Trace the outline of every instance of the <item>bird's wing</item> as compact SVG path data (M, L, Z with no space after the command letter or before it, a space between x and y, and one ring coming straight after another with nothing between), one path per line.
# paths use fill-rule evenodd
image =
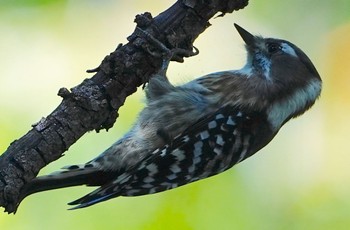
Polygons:
M134 196L154 193L170 189L201 179L217 174L231 167L251 155L249 148L253 139L250 126L254 123L251 116L240 112L234 107L227 106L220 109L208 116L204 116L169 143L155 151L130 170L123 173L111 182L104 185L83 197L68 204L77 205L73 209L85 207L119 196Z

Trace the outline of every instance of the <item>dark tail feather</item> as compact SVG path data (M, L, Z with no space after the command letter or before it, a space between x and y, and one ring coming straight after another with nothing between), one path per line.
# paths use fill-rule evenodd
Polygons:
M116 173L111 171L107 172L99 170L93 167L86 167L78 165L73 165L75 166L66 167L67 170L44 176L40 176L34 179L26 184L21 191L19 200L22 201L26 197L32 194L44 191L62 188L74 186L84 185L91 186L100 186L112 180Z
M116 193L117 194L112 193L114 194L106 194L105 196L94 199L90 199L89 194L83 197L72 202L68 203L68 205L77 205L69 209L69 210L73 210L87 207L106 200L111 199L120 195Z
M32 194L44 191L68 187L75 186L83 185L92 186L101 186L108 185L116 176L120 174L120 172L112 171L102 171L95 167L90 164L84 165L76 165L65 167L63 171L58 172L48 175L44 176L40 176L27 183L22 189L19 198L18 206L24 198ZM72 202L69 204L78 205L72 209L80 208L89 206L104 200L112 198L112 197L107 196L100 199L98 196L96 200L90 200L86 198L89 197L90 199L90 193L82 198ZM82 200L82 203L78 202Z
M103 185L90 193L76 200L69 203L67 204L72 205L76 205L75 207L71 208L70 209L70 210L82 208L90 206L95 204L101 202L117 197L121 195L121 190L125 184L129 182L132 178L131 175L127 174L121 174L116 178L112 181Z
M49 175L44 176L40 176L34 179L24 186L21 192L21 200L30 195L39 192L43 191L56 189L68 187L82 185L86 184L87 185L93 183L90 183L97 175L101 173L100 171L96 171L96 169L83 169L85 170L80 170L64 171Z
M76 200L69 203L67 204L70 205L76 205L76 206L69 209L70 210L71 210L88 207L89 206L117 197L121 195L120 192L119 186L116 184L110 183L105 185L104 185L90 193Z

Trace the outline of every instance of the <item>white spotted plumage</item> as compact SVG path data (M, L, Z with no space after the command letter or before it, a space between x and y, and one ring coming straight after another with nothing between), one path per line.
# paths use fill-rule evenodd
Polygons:
M70 203L75 208L86 207L119 196L135 196L155 193L174 188L221 173L251 156L270 142L284 124L290 119L302 114L312 106L320 94L321 88L321 80L313 64L300 49L288 41L278 39L255 37L237 25L235 26L245 42L248 53L247 63L242 69L218 72L201 77L180 86L173 86L163 74L155 74L146 88L147 105L140 114L136 123L128 133L100 155L86 164L67 167L64 171L48 176L38 177L26 185L22 191L21 199L33 193L51 189L79 185L99 186L96 190Z

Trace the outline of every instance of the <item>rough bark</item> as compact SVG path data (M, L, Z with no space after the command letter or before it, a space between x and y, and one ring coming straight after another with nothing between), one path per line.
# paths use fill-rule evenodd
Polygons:
M88 131L95 130L108 129L112 127L118 116L118 110L123 104L127 96L135 92L138 86L145 84L148 80L161 66L161 58L150 54L147 50L162 52L154 46L143 37L138 36L135 31L128 39L128 43L120 46L113 52L104 58L100 66L91 72L95 72L94 76L71 89L61 88L58 93L63 99L59 106L49 115L35 124L29 132L19 139L12 142L8 148L0 157L0 206L4 207L6 212L11 213L16 212L19 192L24 184L34 178L44 166L61 157L66 150ZM219 12L223 15L243 8L248 4L248 0L179 0L173 6L154 18L148 13L137 15L135 20L137 26L150 34L171 49L176 47L191 50L193 41L211 24L207 21ZM182 61L182 57L178 57L175 61Z

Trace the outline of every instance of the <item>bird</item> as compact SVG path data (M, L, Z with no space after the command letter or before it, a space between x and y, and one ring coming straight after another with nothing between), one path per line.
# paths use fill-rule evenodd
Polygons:
M270 142L286 122L301 115L312 107L321 94L322 80L314 65L305 53L295 45L286 40L256 36L234 23L235 27L245 43L247 54L246 64L240 69L211 73L180 85L172 85L165 74L169 60L164 62L163 70L155 74L149 81L145 89L146 104L132 128L124 136L95 158L84 164L66 166L60 171L48 175L36 177L25 185L20 193L20 202L26 197L34 193L66 187L84 185L97 187L94 191L68 204L74 206L70 209L84 208L120 196L138 196L156 193L172 189L219 174L256 153Z

